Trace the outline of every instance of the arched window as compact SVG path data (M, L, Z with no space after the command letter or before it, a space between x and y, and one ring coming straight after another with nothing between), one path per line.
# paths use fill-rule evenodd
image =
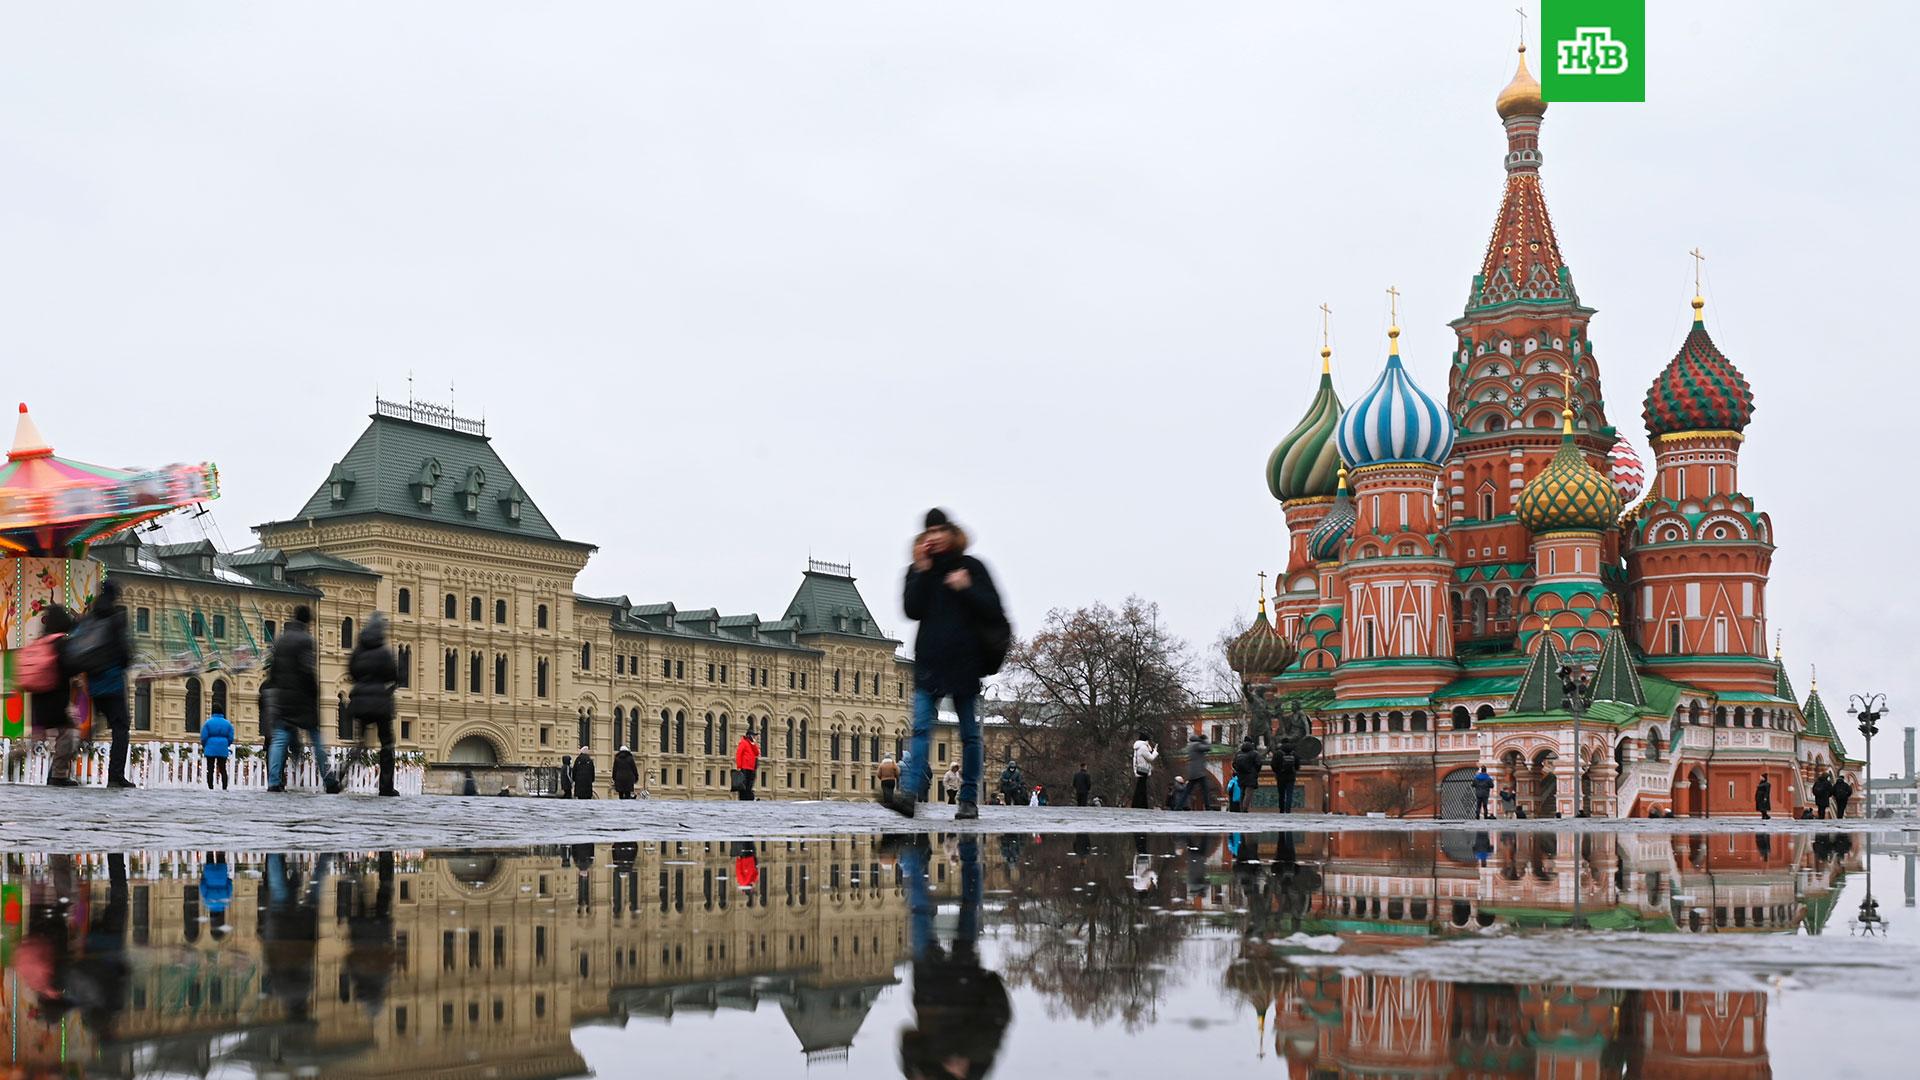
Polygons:
M730 739L730 716L724 712L719 715L716 751L722 754L729 754L732 743Z
M397 687L402 688L410 687L412 663L410 645L403 644L396 646L397 676Z
M808 719L802 718L799 723L799 754L803 759L809 755Z
M1649 732L1646 742L1648 760L1657 762L1661 760L1664 749L1664 742L1661 730L1657 727L1652 727Z
M539 604L536 609L536 628L544 630L549 628L549 610L547 604Z
M583 643L581 647L580 667L583 673L592 671L592 647L591 643Z
M536 697L545 698L549 693L549 661L543 657L536 662Z
M709 711L704 715L703 736L703 753L710 755L714 752L713 740L714 736L714 714Z
M503 599L496 599L494 607L494 620L495 624L502 625L506 624L508 620L508 607L507 602Z
M152 689L150 681L141 680L136 683L134 698L134 714L132 718L133 730L148 731L152 729Z
M630 736L627 743L628 747L637 748L641 745L641 725L639 708L635 707L629 711L628 717L630 728Z
M584 709L579 712L578 726L579 746L590 749L592 745L592 710Z
M470 693L478 694L483 692L483 668L484 660L481 653L473 652L469 654L468 671L468 689Z
M399 588L396 595L396 611L400 614L408 614L411 610L411 594L409 588Z
M1728 726L1728 714L1725 706L1717 706L1714 712L1714 727L1724 727Z
M483 621L484 606L481 597L474 596L469 599L469 620L473 622Z
M858 764L861 760L861 733L857 729L850 736L849 761Z
M881 737L877 734L870 736L869 759L877 763L881 758Z
M1500 620L1507 620L1513 617L1513 595L1508 590L1502 589L1495 593L1496 605L1496 618Z
M684 710L677 710L675 714L675 741L674 752L685 754L685 732L686 714Z
M1464 706L1456 706L1452 711L1451 721L1453 730L1470 730L1472 726L1472 720L1468 709Z
M508 692L508 657L503 654L495 654L494 663L493 691L496 695L505 696Z
M786 721L785 757L792 758L795 754L795 719L790 716Z
M185 685L185 731L190 734L199 733L202 722L202 686L198 677L189 677Z
M1495 712L1494 707L1490 704L1482 704L1476 712L1476 722L1483 723L1491 719L1495 716Z
M1404 721L1403 715L1399 710L1389 711L1387 718L1387 730L1390 732L1399 732L1403 731Z
M1733 716L1733 726L1738 727L1746 727L1747 715L1744 706L1740 706L1735 708Z
M457 618L458 606L458 601L456 596L451 593L447 593L444 599L444 618L451 620Z
M338 737L343 741L352 741L355 737L352 720L349 711L347 695L339 693L336 700L337 728ZM321 762L320 767L325 769L325 763Z
M351 650L354 644L354 620L349 617L343 619L340 625L340 648Z
M1485 429L1488 432L1498 432L1503 431L1506 425L1505 418L1497 414L1489 416L1486 422Z
M458 658L456 650L448 649L444 655L444 665L443 680L444 690L448 692L455 692L458 688Z
M663 708L660 713L659 744L659 752L664 754L670 751L671 723L671 715L669 710Z
M1487 610L1487 598L1485 592L1475 591L1470 598L1471 621L1472 631L1476 636L1484 634L1486 630Z

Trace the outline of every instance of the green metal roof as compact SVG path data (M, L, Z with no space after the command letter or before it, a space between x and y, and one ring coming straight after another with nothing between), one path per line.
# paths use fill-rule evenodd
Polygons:
M377 514L544 540L567 543L522 488L485 435L376 413L363 433L329 472L329 477L288 522L332 519Z
M1592 697L1597 701L1611 701L1638 708L1647 705L1647 697L1627 645L1626 636L1616 623L1603 643L1600 661L1592 681Z
M1464 584L1476 581L1516 580L1525 576L1530 567L1530 563L1520 562L1456 567L1453 574L1457 582Z
M1385 709L1415 708L1426 709L1431 707L1430 699L1423 697L1387 697L1383 698L1331 700L1326 707L1335 711Z
M286 560L286 569L290 574L305 571L323 571L374 577L380 576L378 572L352 561L315 550L303 550L288 556Z
M1765 694L1742 691L1729 691L1716 693L1717 700L1724 703L1743 704L1757 704L1797 706L1797 702L1790 698L1781 698L1771 694Z
M835 634L878 641L896 641L879 628L847 568L833 564L811 562L783 618L796 621L799 634Z
M1517 691L1521 678L1517 675L1498 675L1462 678L1444 687L1433 696L1435 700L1498 698L1510 699Z
M1563 706L1565 697L1559 677L1560 655L1553 636L1548 634L1534 652L1517 686L1510 707L1510 714L1523 714L1536 715L1557 712Z

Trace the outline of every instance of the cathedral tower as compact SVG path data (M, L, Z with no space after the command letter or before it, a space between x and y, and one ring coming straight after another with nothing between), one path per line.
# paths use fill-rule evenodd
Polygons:
M1315 559L1310 551L1309 537L1334 506L1340 461L1334 438L1342 407L1333 387L1330 372L1331 347L1322 342L1320 383L1305 415L1271 452L1265 472L1270 493L1282 503L1289 535L1287 564L1275 583L1275 616L1278 629L1290 639L1299 633L1304 617L1322 605L1322 595L1314 570Z

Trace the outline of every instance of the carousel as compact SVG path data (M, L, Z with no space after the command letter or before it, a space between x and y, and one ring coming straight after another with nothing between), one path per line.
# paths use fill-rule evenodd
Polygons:
M0 470L0 693L4 693L4 738L23 735L25 703L12 685L14 653L38 634L41 613L57 604L78 615L87 609L103 578L103 566L87 557L89 545L169 513L218 497L218 475L213 464L173 465L151 470L106 468L57 456L40 432L25 404L20 404L15 439Z

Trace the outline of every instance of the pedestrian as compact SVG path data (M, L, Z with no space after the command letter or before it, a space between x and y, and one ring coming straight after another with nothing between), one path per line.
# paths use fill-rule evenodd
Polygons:
M1279 813L1292 813L1294 792L1300 761L1294 742L1290 739L1282 739L1272 756L1271 768L1274 774L1278 797Z
M1083 807L1088 805L1091 792L1092 780L1086 765L1083 761L1079 766L1071 781L1075 797L1076 806Z
M479 795L477 780L472 769L463 769L463 777L461 795L468 797Z
M1211 811L1210 787L1206 759L1211 750L1211 742L1201 731L1195 730L1190 736L1187 745L1188 762L1186 772L1188 783L1187 793L1190 801L1197 796L1203 810Z
M759 757L758 749L753 739L753 729L749 726L735 746L733 785L738 794L739 801L755 801L754 787Z
M1028 803L1029 807L1038 807L1044 805L1041 786L1036 785L1029 794Z
M1228 809L1230 813L1237 813L1241 811L1242 801L1242 787L1239 773L1230 773L1226 788L1229 805Z
M915 647L911 760L903 788L883 804L905 816L912 816L916 799L924 798L931 779L929 767L931 737L941 698L951 698L958 719L963 770L955 820L976 819L985 754L976 710L981 678L997 672L1011 642L1011 630L991 575L983 562L966 553L970 539L939 507L925 515L924 528L915 541L903 591L905 614L919 623Z
M1513 787L1505 786L1500 789L1499 797L1502 808L1502 816L1510 819L1516 817L1517 803L1517 794Z
M957 802L962 782L962 773L958 762L952 762L942 778L945 801L952 804Z
M225 915L231 902L233 893L231 870L224 853L208 851L203 862L199 885L200 899L216 932L225 929Z
M202 725L199 735L203 758L206 764L206 781L209 791L214 789L216 774L222 791L229 789L229 761L232 745L235 740L235 730L230 720L221 713L213 713Z
M558 797L565 799L572 799L572 770L573 760L570 755L561 755L557 785Z
M1476 820L1492 818L1489 803L1495 784L1493 779L1484 766L1478 769L1471 782L1476 804L1475 815Z
M1833 793L1833 786L1830 776L1823 771L1812 785L1811 790L1815 800L1819 818L1823 820L1828 817L1829 804Z
M1832 788L1832 795L1835 819L1844 819L1847 807L1854 789L1843 773L1835 781Z
M1184 775L1176 775L1172 781L1164 808L1169 811L1178 810L1183 811L1189 809L1187 788L1188 782Z
M1259 775L1262 769L1261 755L1251 734L1243 738L1232 760L1232 769L1239 782L1238 798L1233 803L1234 808L1243 813L1250 812L1251 804L1259 783Z
M75 664L85 673L94 715L106 719L111 735L107 788L128 789L137 787L126 775L130 746L130 722L126 694L126 669L130 666L133 653L128 636L128 614L120 602L121 590L119 582L110 578L102 581L81 625L75 632Z
M595 767L588 746L583 745L578 750L573 760L571 768L573 798L592 800L595 780Z
M1763 775L1756 786L1755 793L1755 807L1763 820L1770 820L1770 813L1772 801L1772 792L1770 779Z
M28 692L33 744L51 746L51 757L47 786L76 788L81 783L71 775L79 744L79 733L69 710L72 678L77 674L68 660L67 639L75 626L71 613L56 603L41 611L39 634L18 653L14 677L17 687Z
M1025 800L1026 788L1023 773L1017 761L1009 757L1000 777L999 784L1006 805L1018 805Z
M890 754L882 760L876 771L881 790L881 801L890 802L897 788L900 775L900 766Z
M1158 747L1145 730L1140 730L1132 746L1132 770L1135 780L1131 803L1133 809L1146 809L1150 805L1148 788L1151 775L1159 757Z
M636 760L629 746L623 745L617 750L611 769L611 784L618 798L624 800L632 800L639 780L639 771Z
M356 738L363 741L368 728L375 729L379 742L378 771L378 795L386 797L398 797L395 775L394 695L400 680L397 655L388 643L388 624L382 613L374 612L364 621L347 667L352 684L349 697L349 713L356 725Z
M310 743L324 787L331 794L340 790L328 764L324 735L320 728L318 707L319 691L314 642L308 628L313 618L309 606L296 605L292 619L282 626L274 641L269 658L266 685L273 716L272 729L268 749L268 792L285 792L285 762L304 732Z

